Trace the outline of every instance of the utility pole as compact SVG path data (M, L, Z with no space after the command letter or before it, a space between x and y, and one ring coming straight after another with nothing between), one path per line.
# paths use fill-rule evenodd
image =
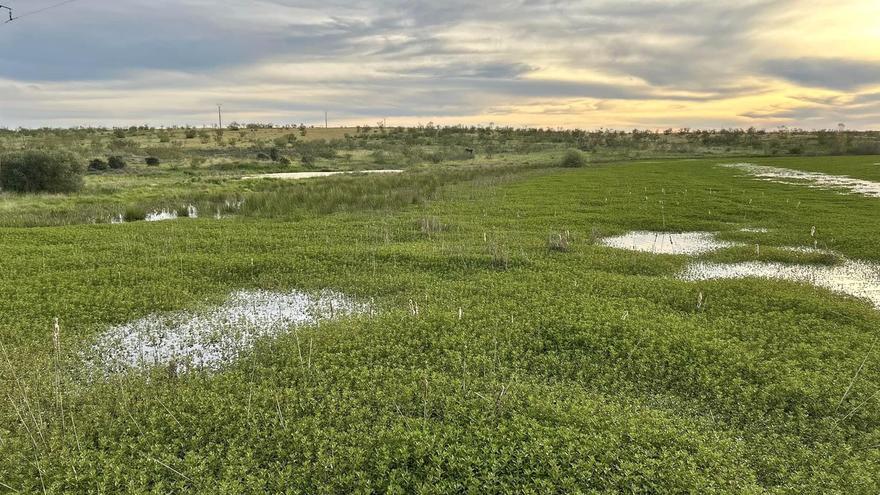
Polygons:
M325 129L329 127L328 122L328 113L325 109Z
M223 127L222 122L222 112L221 110L222 104L217 103L218 113L218 123L219 127L217 128L222 130Z
M2 5L0 5L0 9L4 9L8 11L8 17L9 17L8 21L3 22L5 23L9 23L16 19L13 16L13 12L12 8Z

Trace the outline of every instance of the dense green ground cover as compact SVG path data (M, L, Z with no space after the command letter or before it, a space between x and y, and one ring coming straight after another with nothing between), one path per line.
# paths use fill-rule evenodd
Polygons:
M707 160L621 163L566 170L546 167L552 160L542 154L527 167L505 166L406 173L395 177L337 177L299 184L267 183L261 190L228 192L249 195L240 214L224 219L202 218L163 222L0 229L0 378L5 401L0 408L0 490L31 492L392 492L877 493L880 489L880 350L877 345L880 314L866 303L800 284L760 280L685 282L674 278L688 258L621 251L596 244L598 237L634 230L718 231L721 238L766 246L761 252L738 248L705 256L727 260L776 259L784 255L774 247L819 245L851 258L880 261L880 200L754 180ZM338 290L377 303L380 313L331 322L258 345L248 356L217 373L174 374L163 369L93 381L84 376L79 353L104 328L155 312L212 305L239 288ZM766 164L873 178L876 157L777 159ZM62 326L60 352L52 347L53 318ZM791 262L835 263L826 257L792 257ZM767 233L743 232L744 227L769 229Z

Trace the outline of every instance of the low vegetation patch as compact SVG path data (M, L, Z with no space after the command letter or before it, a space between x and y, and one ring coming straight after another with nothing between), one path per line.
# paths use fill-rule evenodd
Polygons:
M715 166L731 159L621 160L627 155L756 149L777 137L788 148L789 134L557 132L495 128L347 129L303 129L292 142L276 142L295 129L237 127L187 140L183 129L167 129L170 144L150 129L46 131L4 131L6 149L23 143L79 150L87 160L112 154L160 157L166 166L154 168L135 163L123 173L91 173L76 195L2 193L0 231L0 492L21 493L504 493L878 493L880 355L878 349L880 199L754 179L739 170ZM877 180L876 157L769 158L756 164ZM401 174L349 175L299 181L240 179L269 172L297 173L304 151L319 171L374 169L377 149L407 170ZM589 151L591 168L561 170L560 157L569 147ZM320 294L324 289L347 296L307 310L296 304L296 294ZM187 215L198 219L94 226L111 218L162 220ZM253 160L275 144L294 164ZM807 154L823 149L814 139L793 131ZM476 151L473 160L446 160L467 147ZM832 250L844 259L838 264L816 248ZM365 303L346 318L346 301ZM206 159L202 167L185 166L193 156ZM612 149L616 164L597 163ZM299 142L327 139L308 151ZM439 150L440 165L426 158Z
M570 232L567 231L563 232L556 232L552 233L548 236L547 245L548 250L559 252L567 252L571 250L572 246L572 240Z

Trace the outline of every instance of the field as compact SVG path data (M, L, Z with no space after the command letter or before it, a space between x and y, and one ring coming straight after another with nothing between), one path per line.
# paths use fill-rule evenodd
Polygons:
M259 129L186 135L186 130L0 132L0 146L7 150L37 147L72 150L85 160L119 153L129 162L125 170L91 171L77 194L0 195L0 389L0 492L305 493L880 493L880 304L804 281L753 277L697 281L680 275L695 263L774 263L805 270L848 266L880 267L880 197L764 179L721 164L746 163L880 181L880 156L851 154L878 144L875 134L739 134L734 138L695 134L609 135L513 132L494 135L434 130ZM333 290L359 309L344 314L338 306L313 323L258 337L211 367L170 359L108 370L111 349L94 347L108 330L155 315L209 315L237 291L315 294ZM608 246L606 239L632 232L708 232L725 247L690 255L642 252ZM259 172L403 169L394 175L355 174L307 180L240 179ZM560 168L565 151L582 149L583 167ZM148 222L143 219L163 210L180 218ZM858 288L870 296L880 283L878 277ZM142 164L146 155L160 158L159 167Z

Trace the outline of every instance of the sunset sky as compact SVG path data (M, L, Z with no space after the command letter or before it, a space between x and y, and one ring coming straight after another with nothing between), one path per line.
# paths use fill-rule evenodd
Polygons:
M32 15L27 13L55 4L59 0L0 0L22 18L0 26L0 127L155 124L213 125L218 102L223 104L227 121L318 124L327 109L332 125L373 124L386 117L389 125L428 123L598 128L763 127L831 128L842 122L852 129L880 128L880 0L596 1L467 1L417 2L397 0L78 0Z

